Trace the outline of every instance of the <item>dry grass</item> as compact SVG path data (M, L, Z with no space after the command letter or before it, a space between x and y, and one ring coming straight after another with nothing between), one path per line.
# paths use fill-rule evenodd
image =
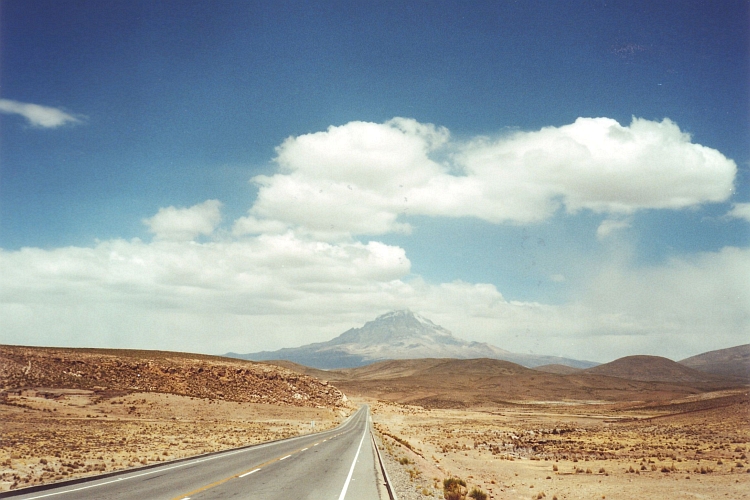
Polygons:
M0 490L16 488L132 467L308 433L314 419L316 432L333 427L341 420L340 412L322 408L299 408L205 399L163 394L145 393L109 395L83 390L25 390L22 395L8 397L0 408Z
M620 498L624 499L705 497L710 498L750 498L750 477L747 456L750 451L750 402L746 391L730 393L705 394L693 401L625 409L604 405L518 405L490 411L426 409L383 401L370 401L378 428L395 438L385 438L394 453L408 457L425 477L463 477L469 485L487 491L491 498ZM430 488L428 479L418 487Z

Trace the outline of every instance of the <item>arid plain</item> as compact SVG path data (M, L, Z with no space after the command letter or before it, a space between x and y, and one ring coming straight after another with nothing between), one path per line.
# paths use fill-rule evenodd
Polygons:
M730 370L730 377L699 371L667 359L651 356L630 356L586 371L553 366L533 370L499 360L415 360L391 361L326 374L330 379L356 402L371 404L376 425L409 481L409 490L402 493L403 498L443 497L442 479L455 476L487 493L490 499L537 499L614 498L619 499L750 498L750 399L743 371L722 360L715 365L720 372ZM740 368L747 361L743 353Z
M174 353L29 348L2 346L0 352L2 391L0 399L0 479L5 490L146 464L310 432L334 426L360 404L369 404L401 498L443 498L442 479L456 477L496 499L653 498L750 498L750 404L747 382L740 377L699 371L660 357L634 356L586 370L549 366L532 370L506 361L433 359L390 361L347 370L321 371L286 362L258 363L215 357Z
M431 409L372 401L376 425L410 477L413 492L406 493L405 498L442 497L442 478L455 476L499 499L577 499L615 499L750 498L750 476L747 472L747 456L750 439L747 392L728 391L689 399L672 407L622 407L606 404L556 404L548 402L491 409Z

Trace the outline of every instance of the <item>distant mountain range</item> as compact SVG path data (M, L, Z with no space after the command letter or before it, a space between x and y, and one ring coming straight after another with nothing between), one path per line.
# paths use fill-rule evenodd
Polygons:
M747 404L746 385L742 381L692 369L664 357L635 355L617 359L609 363L586 369L574 369L569 373L554 373L566 367L548 365L530 369L508 361L484 358L478 359L454 359L438 358L406 359L383 361L360 367L325 371L284 361L269 362L331 383L350 397L367 397L432 408L490 407L498 405L515 404L526 401L607 402L637 407L658 405L671 401L679 401L688 410L706 408L704 397L695 395L713 392L711 407L731 403ZM730 391L725 394L714 391Z
M229 353L225 356L256 361L284 360L319 369L338 369L359 367L379 361L401 359L442 358L464 359L487 358L508 361L531 368L543 365L562 365L575 368L589 368L597 365L597 363L553 356L514 353L486 343L472 342L457 338L451 332L427 319L408 310L399 310L384 314L360 328L353 328L327 342L314 343L299 347L245 354Z

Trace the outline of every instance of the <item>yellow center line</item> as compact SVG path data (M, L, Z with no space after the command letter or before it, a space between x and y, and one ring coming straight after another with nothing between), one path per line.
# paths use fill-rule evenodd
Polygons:
M277 462L288 458L294 454L304 451L309 448L305 448L303 449L298 449L287 455L282 457L276 457L252 468L209 484L185 494L176 497L171 500L188 500L192 496L218 486L236 478L244 477L258 471L262 468L275 462ZM314 446L320 443L315 443Z

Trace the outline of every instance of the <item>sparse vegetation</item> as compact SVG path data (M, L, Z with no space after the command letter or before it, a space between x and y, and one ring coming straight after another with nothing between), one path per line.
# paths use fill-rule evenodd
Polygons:
M475 487L469 492L468 497L469 497L475 500L487 500L487 494L480 489L480 488Z
M233 374L240 378L249 374L241 362L231 374L227 364L212 365L208 357L199 357L195 366L188 357L170 361L162 357L158 363L142 365L132 357L121 359L112 354L46 349L0 346L0 372L11 375L2 379L5 388L0 396L0 489L12 489L157 462L310 432L310 420L317 421L316 430L324 430L339 423L334 406L316 408L286 403L277 396L275 405L258 405L250 402L230 401L232 392L225 387L223 397L201 398L169 393L179 381L178 367L183 364L189 371L196 366L209 376L220 377L219 372L211 375L213 368L221 367L231 389ZM113 377L115 385L123 382L119 378L135 363L142 374L152 369L154 380L161 377L157 386L168 393L141 392L109 388L105 385L110 381L108 368L122 364ZM314 380L311 386L297 375L295 389L290 386L292 372L258 365L259 372L268 376L269 385L259 384L256 393L274 394L274 387L282 388L288 394L301 393L315 386L331 392L335 390ZM91 384L90 388L55 387L54 369L61 366L82 376L69 377L75 384ZM22 365L14 356L39 355L29 364ZM19 365L26 370L15 372ZM95 386L89 378L97 379ZM308 402L318 398L308 397Z
M738 447L745 448L750 441L750 401L745 393L727 391L713 396L694 397L690 403L652 405L581 405L573 407L535 404L500 407L493 411L435 410L395 405L392 401L380 408L397 417L390 420L379 418L380 426L389 421L389 431L439 459L429 461L473 483L483 484L489 498L510 498L509 492L525 490L535 498L544 490L546 497L571 498L582 495L592 498L614 498L625 483L635 498L682 498L681 490L711 497L711 492L733 483L748 485L747 463ZM539 467L543 461L550 461L542 470L554 472L543 486L531 478L539 479ZM492 482L498 475L507 477L496 486ZM714 466L720 459L724 466Z
M451 477L443 480L443 488L445 500L464 500L466 497L466 482L459 478Z

